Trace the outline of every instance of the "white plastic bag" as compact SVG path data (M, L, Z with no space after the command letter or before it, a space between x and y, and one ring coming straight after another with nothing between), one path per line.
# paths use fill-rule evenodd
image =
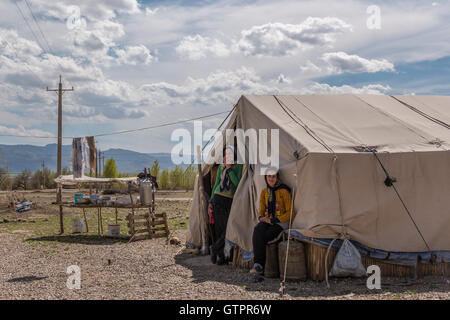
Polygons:
M366 271L361 261L361 256L359 252L353 244L347 239L345 239L335 258L332 268L329 274L330 276L339 277L349 277L347 276L356 277L361 277L366 276Z

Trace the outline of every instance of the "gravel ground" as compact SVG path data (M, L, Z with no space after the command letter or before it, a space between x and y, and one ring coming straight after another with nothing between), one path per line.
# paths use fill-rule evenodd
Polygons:
M107 240L102 244L64 243L64 236L50 250L23 241L25 235L19 232L12 234L0 233L0 299L279 299L279 280L268 279L260 283L253 283L245 270L234 269L230 266L221 266L211 265L208 258L179 253L184 248L180 245L167 245L165 239L159 239L126 243ZM396 279L382 279L382 290L371 291L365 288L365 281L355 279L331 280L331 289L327 289L324 283L310 281L298 283L288 283L284 299L450 299L450 282L448 278L428 277L416 281ZM69 265L78 265L81 269L82 288L78 290L66 288L67 277L66 270ZM185 235L185 231L179 231L175 233L182 241Z
M182 253L186 235L186 220L189 210L189 202L180 200L189 197L188 193L160 194L167 200L158 202L157 210L163 210L168 212L171 230L181 241L180 245L168 245L165 239L156 239L129 243L97 236L95 232L96 224L92 225L93 232L89 234L56 236L58 228L56 207L49 205L54 199L54 194L37 192L26 195L38 204L36 209L27 213L25 223L11 222L0 224L0 299L196 299L280 299L279 291L280 283L278 279L267 279L263 282L254 283L246 270L234 269L231 265L223 266L212 265L209 261L209 256L195 256ZM364 279L347 279L331 280L331 288L327 289L325 283L310 281L295 283L287 283L285 299L450 299L450 279L446 277L425 277L417 280L382 278L381 290L368 290ZM78 265L81 270L81 289L68 289L66 283L69 276L66 271L70 265ZM0 218L12 218L10 213L0 213ZM66 223L70 223L72 213L68 212ZM67 191L66 198L70 199L73 195ZM172 198L180 198L179 202Z

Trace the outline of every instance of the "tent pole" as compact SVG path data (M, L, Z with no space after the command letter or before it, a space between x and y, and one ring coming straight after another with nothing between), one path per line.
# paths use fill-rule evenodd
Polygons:
M201 163L201 147L199 144L197 147L197 157L199 176L199 181L198 179L199 187L199 199L200 205L201 227L201 233L202 247L200 251L202 255L208 255L209 253L208 239L206 235L207 231L207 221L204 210L206 206L204 195L204 190L202 170Z

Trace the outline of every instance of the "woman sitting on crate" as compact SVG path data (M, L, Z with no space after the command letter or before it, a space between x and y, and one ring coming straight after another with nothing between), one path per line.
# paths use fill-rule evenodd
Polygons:
M283 230L287 228L290 220L292 200L289 187L281 182L278 171L272 169L266 173L265 178L267 187L261 192L260 198L259 217L259 222L255 227L253 233L254 266L250 271L251 274L262 275L264 271L266 256L266 247L267 243L276 238Z

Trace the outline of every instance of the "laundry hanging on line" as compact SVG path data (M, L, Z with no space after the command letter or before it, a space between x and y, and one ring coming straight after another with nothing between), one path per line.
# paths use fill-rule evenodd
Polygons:
M73 138L72 147L71 159L73 176L75 178L80 178L82 177L84 172L83 163L82 139L83 138Z
M89 137L84 137L86 138L89 149L89 166L93 171L95 174L97 171L97 157L95 143L94 136L87 136Z
M83 169L88 169L90 168L90 163L87 151L88 149L87 139L86 138L82 138L82 153ZM84 174L84 170L83 171Z

